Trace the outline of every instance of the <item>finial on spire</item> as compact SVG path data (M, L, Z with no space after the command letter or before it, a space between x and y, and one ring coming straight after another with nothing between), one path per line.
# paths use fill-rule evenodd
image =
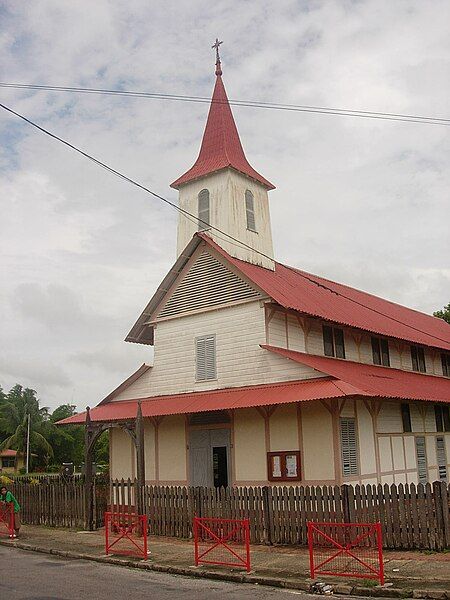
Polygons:
M215 62L216 68L215 75L217 76L221 76L222 74L221 63L219 53L219 48L223 41L219 41L219 40L220 39L216 38L215 42L211 48L216 50L216 64Z

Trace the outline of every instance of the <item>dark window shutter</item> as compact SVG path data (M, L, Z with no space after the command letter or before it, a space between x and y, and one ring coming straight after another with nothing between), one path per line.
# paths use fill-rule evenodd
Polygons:
M410 412L410 408L408 404L402 402L401 407L401 412L403 427L403 432L407 433L412 431L411 419Z
M434 405L435 418L436 426L436 431L439 432L443 432L444 430L443 415L442 407L439 405Z
M447 461L446 456L445 441L444 437L436 437L436 449L437 461L439 477L440 481L447 481Z
M443 353L441 355L442 371L444 376L450 376L450 355L445 355L447 354Z
M344 334L343 330L338 328L334 328L334 337L335 345L336 357L341 358L345 358Z
M342 466L344 476L358 475L358 453L356 435L356 424L354 418L341 418L340 422L341 436L341 444Z
M327 356L334 356L334 352L333 331L330 326L323 325L323 334L324 354Z
M415 346L411 346L411 351L412 369L415 371L419 371L418 357L417 352L417 347Z
M371 337L372 351L373 359L373 363L377 365L381 365L381 356L379 339L375 337Z
M418 481L422 484L426 484L428 480L427 461L426 454L425 437L421 436L415 438L416 452L417 463L418 473Z
M386 339L382 339L380 340L381 352L381 359L382 365L390 367L389 345L387 340Z
M417 348L418 354L418 361L419 371L425 373L426 371L426 366L425 359L424 350L421 346Z

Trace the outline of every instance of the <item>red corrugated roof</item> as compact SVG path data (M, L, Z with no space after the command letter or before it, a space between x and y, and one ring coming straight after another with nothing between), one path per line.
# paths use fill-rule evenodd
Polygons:
M14 457L18 454L16 450L9 449L5 449L0 451L0 457Z
M226 410L279 404L328 398L338 398L360 394L359 390L348 384L329 377L322 377L317 379L224 389L154 397L141 399L142 415L146 417L179 414L184 414L220 410ZM116 421L134 419L137 411L138 399L133 400L112 402L98 406L90 411L91 421ZM85 423L86 413L81 413L56 423L60 425Z
M207 121L199 155L193 167L172 183L171 187L178 189L183 184L219 170L230 167L261 183L268 189L274 189L275 186L254 170L248 162L241 144L237 129L229 103L221 75L216 73L216 81Z
M308 354L262 344L263 348L294 361L308 366L334 377L352 386L361 390L362 395L367 395L379 397L431 401L436 402L450 402L450 378L435 376L368 364L364 364L346 360Z
M424 345L450 350L450 326L445 321L389 301L373 295L276 262L274 271L234 258L224 250L205 233L197 234L230 262L249 279L282 306L302 313L382 335Z

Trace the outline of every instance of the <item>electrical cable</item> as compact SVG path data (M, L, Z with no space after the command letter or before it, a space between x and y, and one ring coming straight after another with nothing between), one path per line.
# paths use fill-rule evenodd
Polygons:
M315 106L289 104L239 100L228 100L229 105L266 109L333 115L338 116L345 116L405 122L450 126L450 119L397 113L371 111ZM186 95L181 95L123 90L42 85L34 84L21 84L0 82L0 88L27 89L41 91L48 91L124 96L139 98L157 99L203 103L226 103L226 101L212 100L206 97Z
M251 246L218 228L200 219L195 215L178 206L173 202L155 192L113 168L67 141L37 124L23 115L0 103L1 108L17 117L43 133L65 145L94 163L112 174L146 192L170 206L190 220L192 219L212 230L223 235L228 239L251 251L256 253L263 257L275 262L274 258L256 249ZM427 332L426 332L383 313L367 306L354 299L332 289L323 283L320 283L309 277L306 273L288 265L282 265L286 268L294 272L318 287L321 287L338 296L342 297L351 302L420 333L433 337L437 340L444 342L449 341Z

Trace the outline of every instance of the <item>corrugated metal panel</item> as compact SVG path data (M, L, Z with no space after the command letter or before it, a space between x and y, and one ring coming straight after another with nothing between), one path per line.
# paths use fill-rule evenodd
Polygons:
M345 383L328 377L310 380L226 389L146 398L141 400L142 413L144 417L177 414L187 414L207 411L224 410L272 405L328 398L339 398L358 395L360 391ZM135 418L138 404L137 400L110 403L100 405L90 411L90 416L93 421L129 420ZM63 420L57 424L85 423L85 412Z
M157 317L168 317L186 313L200 309L237 301L262 297L259 292L239 277L208 252L204 251L198 257Z
M263 348L300 363L311 367L347 383L363 391L365 395L394 398L443 402L450 402L450 379L442 377L368 364L358 363L352 361L307 354L266 345L262 345Z
M227 253L207 235L199 234L201 238L205 240L252 281L283 307L330 321L386 336L434 347L450 350L450 326L444 321L364 292L276 262L274 271L234 258Z

